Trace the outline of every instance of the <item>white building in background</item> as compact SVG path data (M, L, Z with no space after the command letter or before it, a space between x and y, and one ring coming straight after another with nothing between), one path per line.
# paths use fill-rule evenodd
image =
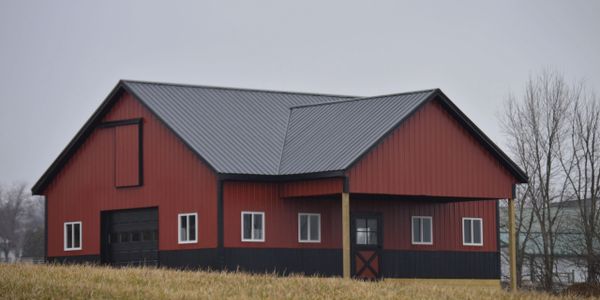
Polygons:
M560 285L568 285L579 282L585 282L587 278L587 269L585 265L585 260L579 255L578 246L582 244L583 240L583 234L579 226L579 207L576 200L572 201L566 201L557 206L553 209L561 209L560 214L557 220L558 224L557 239L555 247L555 282ZM525 260L523 268L523 285L535 285L539 282L540 268L542 261L541 240L539 225L533 223L532 230L529 241L526 248ZM509 281L508 251L507 212L507 207L501 207L499 212L500 214L500 234L501 258L501 265L502 281ZM524 234L518 237L521 242L524 240ZM529 209L523 215L528 215Z

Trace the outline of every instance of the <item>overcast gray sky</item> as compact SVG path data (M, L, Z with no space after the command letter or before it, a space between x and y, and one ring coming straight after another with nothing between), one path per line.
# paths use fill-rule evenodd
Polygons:
M0 0L0 182L24 181L33 184L51 163L120 79L131 79L267 89L365 95L373 95L439 87L485 132L502 147L505 141L496 117L509 91L519 93L530 74L549 67L564 73L569 80L584 79L590 87L600 92L600 1L497 1L496 5L488 1L294 1L147 1L48 1Z

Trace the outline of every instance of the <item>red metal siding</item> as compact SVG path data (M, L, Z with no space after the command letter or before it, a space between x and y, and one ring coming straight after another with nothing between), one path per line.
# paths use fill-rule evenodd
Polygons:
M351 200L351 212L377 212L382 214L383 219L384 249L392 250L453 251L497 251L496 216L496 200L487 200L452 202L391 200ZM412 245L411 226L411 216L432 216L433 245ZM483 246L463 246L462 241L462 217L483 218Z
M311 180L290 182L286 182L281 184L281 197L303 197L308 196L331 195L338 194L342 192L343 188L343 178L326 178L328 179Z
M119 126L114 128L115 140L115 185L118 187L122 187L139 185L139 125L127 125L125 126Z
M351 193L440 196L449 197L490 198L500 199L510 197L514 179L495 157L488 151L436 101L432 101L423 107L367 154L348 171Z
M274 248L300 248L304 247L321 248L341 248L341 201L339 196L333 196L329 199L291 198L282 198L277 183L243 182L226 182L223 187L224 213L225 222L224 233L225 247ZM442 202L431 200L412 201L408 200L355 200L351 196L351 213L360 212L378 212L382 214L384 225L384 248L391 250L462 251L496 251L496 200L465 201L459 202ZM265 213L265 242L241 242L241 211L260 211ZM321 213L322 243L298 243L298 224L297 220L299 212ZM433 245L411 245L411 215L432 216L433 228ZM483 217L484 246L462 246L462 217Z
M159 250L167 250L216 247L216 175L205 165L151 113L129 95L124 94L104 120L111 121L138 118L143 118L143 150L144 184L140 187L115 189L114 164L115 160L114 137L108 129L96 129L54 179L45 192L48 200L48 256L85 255L94 255L100 253L100 211L107 210L148 207L159 207ZM198 244L177 245L177 214L183 212L198 212L199 221ZM63 223L69 221L83 221L83 249L79 251L63 251Z
M335 248L341 246L341 232L339 224L341 224L340 203L339 197L330 200L316 199L290 199L280 198L279 183L237 182L225 182L223 186L224 214L224 247L286 248ZM265 213L265 242L241 242L241 211L261 211ZM298 212L321 213L321 243L298 243L298 216Z

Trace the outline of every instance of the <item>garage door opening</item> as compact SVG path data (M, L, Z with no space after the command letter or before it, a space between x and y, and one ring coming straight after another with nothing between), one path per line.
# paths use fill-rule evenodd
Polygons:
M158 208L147 208L145 209L138 209L111 211L102 212L101 219L102 224L101 241L101 254L103 263L118 266L137 266L141 265L152 266L158 266Z

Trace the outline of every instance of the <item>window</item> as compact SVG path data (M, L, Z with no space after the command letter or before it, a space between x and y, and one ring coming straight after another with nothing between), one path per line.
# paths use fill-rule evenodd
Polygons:
M125 243L130 241L130 233L128 232L121 232L120 235L120 242Z
M179 244L196 243L197 241L197 213L187 213L183 214L178 214L178 229L179 227L178 242Z
M378 233L377 228L378 218L355 218L356 234L356 245L378 245Z
M483 244L482 222L482 218L463 218L463 245L474 246L482 246Z
M142 237L143 241L152 241L153 239L153 232L151 231L145 231L142 233Z
M299 242L312 242L316 243L320 242L320 214L308 213L299 213L298 218L298 226Z
M141 240L141 232L133 232L132 235L132 239L131 237L132 242L140 242Z
M79 220L78 222L68 222L64 223L64 251L82 250L82 234L81 230L82 228L82 224Z
M242 241L251 242L265 242L264 231L264 212L242 212Z
M412 244L417 244L432 245L432 217L428 216L412 216Z

